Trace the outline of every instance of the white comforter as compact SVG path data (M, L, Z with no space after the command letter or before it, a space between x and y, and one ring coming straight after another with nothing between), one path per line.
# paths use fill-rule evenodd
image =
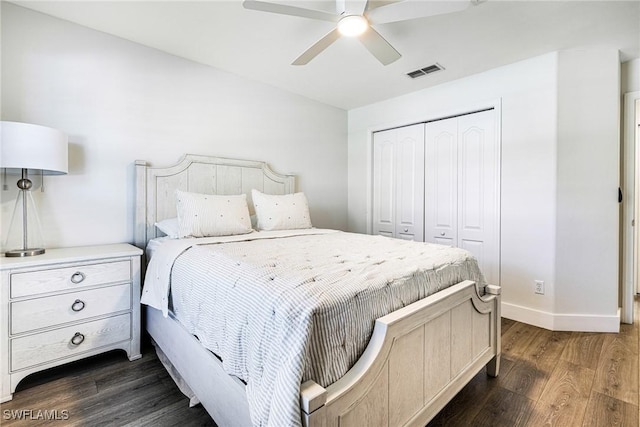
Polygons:
M257 232L246 235L217 238L173 240L162 244L156 251L147 269L142 302L168 313L169 291L171 286L173 310L178 320L210 350L222 358L225 371L245 381L251 416L255 425L274 426L300 426L299 394L301 382L311 379L325 387L342 377L361 355L372 333L375 319L465 279L483 282L477 263L471 254L461 249L382 237L313 229L281 232Z

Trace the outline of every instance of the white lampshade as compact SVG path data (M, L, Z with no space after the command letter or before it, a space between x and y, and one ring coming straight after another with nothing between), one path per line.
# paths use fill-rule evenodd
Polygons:
M56 129L37 125L16 122L0 121L0 168L9 172L15 171L20 173L21 177L17 182L18 194L5 245L7 249L4 254L9 257L23 257L43 254L46 250L41 245L41 229L34 202L31 192L32 182L29 178L29 173L40 173L44 175L53 175L66 174L68 170L68 138L64 133ZM16 247L21 239L21 248Z
M19 172L23 169L28 169L28 173L40 172L45 175L56 175L68 173L68 139L66 134L59 130L43 126L18 122L0 121L0 167Z

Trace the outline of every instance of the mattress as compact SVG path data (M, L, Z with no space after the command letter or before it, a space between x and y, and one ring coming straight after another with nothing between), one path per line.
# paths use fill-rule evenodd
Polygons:
M371 336L376 319L463 280L475 280L481 287L483 279L474 256L465 250L427 243L413 242L377 236L314 229L297 231L257 232L241 236L167 241L156 247L147 271L142 302L168 313L170 291L174 315L204 346L222 359L225 371L244 380L253 424L267 426L300 425L299 395L301 382L311 379L325 387L342 377L362 354Z

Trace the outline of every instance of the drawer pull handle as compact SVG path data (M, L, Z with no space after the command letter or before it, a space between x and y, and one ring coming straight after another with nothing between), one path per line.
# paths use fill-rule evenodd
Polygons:
M441 232L441 236L445 236L445 232Z
M78 284L85 280L85 276L84 273L80 272L75 272L71 277L71 282L75 284Z
M84 341L85 337L84 335L78 332L77 331L71 339L71 344L77 346L81 344Z
M74 312L78 312L84 309L85 307L85 302L81 300L77 299L76 299L74 303L72 304L71 308Z

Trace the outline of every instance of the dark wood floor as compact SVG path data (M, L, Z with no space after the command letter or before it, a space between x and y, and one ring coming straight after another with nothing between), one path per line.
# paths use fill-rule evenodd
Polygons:
M623 325L620 334L553 332L505 319L502 323L502 343L503 355L500 376L494 379L481 372L449 403L428 427L507 426L557 426L562 427L585 426L622 426L639 427L639 322L637 317L634 325ZM7 426L67 425L78 426L209 426L216 425L201 406L189 408L187 399L180 393L150 348L146 348L142 359L130 363L122 352L113 352L35 374L22 381L12 401L0 405L0 424ZM54 422L35 419L26 420L10 420L12 411L19 411L34 419L45 410L69 419ZM636 300L636 313L640 312L640 303Z
M216 426L201 404L189 409L188 400L179 390L158 359L152 346L148 344L143 350L143 357L130 363L123 351L114 351L31 375L21 382L12 400L0 405L0 426L27 426L32 427L44 425L83 426ZM65 418L65 410L69 417L65 420L49 421L33 419L21 420L6 420L11 417L11 411L32 410L25 415L30 418L38 418L38 411L56 411L60 418Z
M438 415L427 427L452 426L532 426L586 427L597 426L639 426L639 338L640 330L638 316L640 305L637 299L635 306L636 316L634 325L621 325L620 334L564 332L553 332L506 319L502 323L502 363L499 377L494 379L488 377L481 371Z

